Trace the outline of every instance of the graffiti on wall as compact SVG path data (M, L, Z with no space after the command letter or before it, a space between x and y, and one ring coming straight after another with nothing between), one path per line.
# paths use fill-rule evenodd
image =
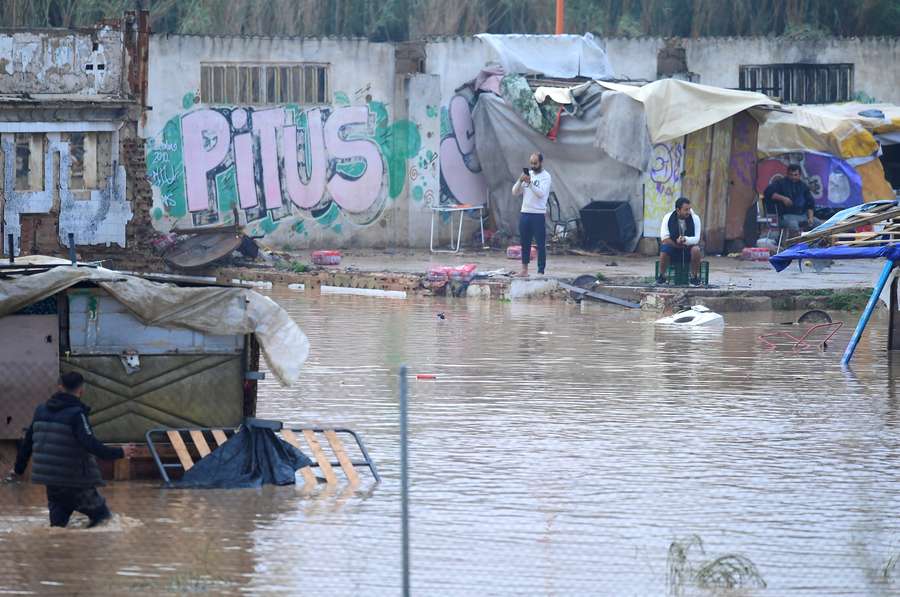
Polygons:
M488 188L475 150L475 132L471 112L471 105L467 98L461 94L456 94L441 112L441 138L440 149L441 203L463 203L482 206L487 200Z
M362 226L376 222L389 202L400 195L406 181L407 160L419 153L420 139L417 127L411 121L390 122L385 105L371 100L367 105L306 108L291 104L262 108L198 108L169 119L160 136L151 143L146 160L150 181L160 191L152 215L156 222L188 220L182 227L234 222L234 216L255 235L268 235L285 222L289 222L290 234L305 235L308 220L342 234L344 222Z
M841 209L861 204L863 200L861 178L851 165L845 161L831 156L807 152L787 154L759 161L756 188L758 193L763 193L768 185L786 174L787 166L794 162L801 166L803 180L807 183L818 207Z
M13 135L4 135L2 142L4 158L4 192L3 217L5 234L12 234L14 239L14 252L18 255L21 249L21 214L48 214L54 209L54 197L58 192L59 204L59 240L61 245L68 246L68 237L72 233L76 245L116 244L122 247L126 245L126 223L132 219L132 210L126 198L126 175L124 167L114 163L110 175L105 179L102 189L91 190L87 200L77 198L69 186L72 163L68 142L61 139L60 133L46 133L47 142L43 157L43 189L27 191L16 190L16 147ZM8 252L8 247L4 238L3 251ZM54 156L58 165L58 172L54 168Z
M662 220L665 214L674 208L675 201L681 195L682 185L682 173L684 166L684 146L682 141L672 141L667 143L658 143L653 146L653 152L649 167L643 176L644 196L644 212L643 216L644 226L643 236L648 237L658 238Z

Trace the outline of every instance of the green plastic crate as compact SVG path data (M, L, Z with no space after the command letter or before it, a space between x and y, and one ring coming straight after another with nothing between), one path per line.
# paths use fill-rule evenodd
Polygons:
M679 285L686 286L689 284L690 270L690 263L680 264L682 263L670 263L666 276L667 282L672 285ZM709 261L701 261L700 268L700 275L701 285L707 286L709 278ZM655 273L654 278L659 278L660 263L657 259L655 263Z

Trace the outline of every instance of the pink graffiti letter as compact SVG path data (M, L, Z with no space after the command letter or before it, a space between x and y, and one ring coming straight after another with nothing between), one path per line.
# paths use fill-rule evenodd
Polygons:
M283 108L272 109L257 111L253 114L253 132L257 135L259 142L261 171L266 209L274 209L281 206L282 200L278 160L276 130L284 125L285 113Z
M352 140L346 139L345 127L357 124L365 124L368 120L368 107L343 107L335 110L326 121L324 129L325 143L331 158L339 160L352 158L365 161L365 172L355 180L346 179L336 171L327 185L335 201L343 208L350 212L362 212L373 205L382 191L382 185L384 174L384 167L378 147L373 141L364 139Z
M210 191L208 185L208 173L221 163L226 157L230 148L230 128L227 119L220 113L213 110L205 109L189 113L182 118L182 140L187 200L189 211L193 212L207 210L210 204Z
M234 136L234 145L236 176L241 209L246 209L258 206L258 198L254 175L253 142L251 133L242 133Z
M297 125L283 127L283 150L286 188L291 201L300 208L310 208L317 204L324 194L326 183L326 172L327 168L321 112L318 108L306 112L307 125L306 130L304 170L309 173L307 183L302 182L298 169L299 165L297 139Z

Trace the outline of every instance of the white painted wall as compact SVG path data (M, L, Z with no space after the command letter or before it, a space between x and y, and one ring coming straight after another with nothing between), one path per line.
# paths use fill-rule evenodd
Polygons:
M293 38L195 36L191 35L152 35L150 44L149 59L148 104L153 107L140 134L145 137L156 135L170 118L185 111L182 101L186 93L193 92L199 95L202 62L271 63L313 62L330 64L331 92L346 92L353 104L364 105L367 94L376 100L388 102L390 111L393 98L394 51L390 44L372 43L365 40Z
M124 49L121 31L104 26L93 33L55 30L18 31L0 34L0 93L61 94L96 95L100 94L119 95L123 88Z
M900 38L829 38L822 40L806 40L796 41L779 38L715 38L681 39L677 41L686 49L688 69L700 75L700 83L735 89L739 83L739 66L750 64L772 64L801 62L814 63L854 63L854 88L884 102L900 103ZM657 52L666 45L662 38L610 38L603 41L617 76L625 78L655 80L657 71Z

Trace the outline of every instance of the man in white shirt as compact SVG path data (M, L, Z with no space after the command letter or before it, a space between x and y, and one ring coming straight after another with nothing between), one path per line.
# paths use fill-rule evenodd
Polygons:
M691 265L690 274L690 283L696 286L700 285L699 275L701 260L701 254L699 246L701 231L700 217L692 212L690 200L684 197L676 200L675 209L665 215L662 219L660 231L661 246L660 255L660 271L657 280L658 284L666 284L666 273L671 262L684 264L689 260Z
M530 156L530 169L522 174L512 188L513 195L523 195L519 228L520 228L522 269L519 275L525 277L529 275L528 269L530 260L531 245L533 239L537 248L538 258L538 274L544 274L546 263L546 231L545 216L547 208L547 201L550 191L552 179L549 173L543 169L543 154L535 153Z

